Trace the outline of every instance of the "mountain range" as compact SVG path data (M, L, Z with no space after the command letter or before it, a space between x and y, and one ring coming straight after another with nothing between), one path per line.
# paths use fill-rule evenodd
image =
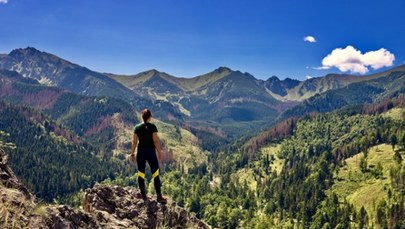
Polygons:
M83 95L114 97L128 102L138 110L148 107L154 112L154 116L164 121L186 127L196 135L210 135L228 142L250 133L254 135L258 131L269 127L278 121L290 115L300 115L303 110L318 110L310 107L321 103L337 109L331 100L323 101L329 96L322 94L342 88L341 94L354 89L348 85L372 81L384 85L384 79L394 72L405 72L405 65L377 74L362 76L332 74L303 81L287 78L283 80L273 76L266 80L260 80L250 74L232 70L226 67L221 67L209 73L189 78L176 77L166 73L155 70L151 70L132 75L120 75L109 73L101 73L93 71L48 53L39 51L31 47L23 49L16 49L9 53L0 56L0 68L19 73L22 77L36 79L41 85L56 86ZM378 94L375 99L390 95ZM351 103L350 102L335 102L342 105ZM358 88L353 94L363 93ZM290 111L295 105L299 106ZM361 103L369 101L357 101Z
M5 55L0 55L0 69L4 69L17 72L24 77L37 80L42 85L59 87L81 95L92 96L107 96L121 99L130 103L139 109L146 107L151 107L158 113L164 114L167 110L174 114L176 113L168 108L164 111L161 111L160 104L155 104L149 99L145 99L135 93L119 83L111 79L104 74L89 70L89 69L70 62L49 53L43 52L31 47L23 49L16 49Z

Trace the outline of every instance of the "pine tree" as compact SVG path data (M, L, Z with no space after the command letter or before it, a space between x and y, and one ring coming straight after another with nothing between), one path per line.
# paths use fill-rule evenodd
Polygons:
M363 173L367 172L367 160L364 156L360 158L359 166L362 173Z
M391 134L390 139L390 143L392 146L392 148L394 151L396 144L398 144L398 139L396 134L394 132L393 134Z
M368 225L368 221L369 221L367 212L364 207L365 206L362 206L359 212L358 219L359 229L363 229L368 228L367 225Z

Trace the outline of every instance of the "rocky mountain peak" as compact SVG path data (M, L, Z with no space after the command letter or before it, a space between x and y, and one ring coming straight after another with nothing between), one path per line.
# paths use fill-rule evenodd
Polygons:
M43 54L40 51L32 47L28 47L26 48L22 48L16 49L10 52L9 56L15 58L15 59L19 59L24 56L33 56Z
M265 81L272 82L278 82L281 80L276 76L274 75L272 76Z
M231 69L227 67L222 66L214 70L214 73L229 73L233 71Z
M160 74L161 72L156 69L152 69L148 72L150 72L154 75Z
M265 81L265 86L272 92L281 96L285 96L289 93L286 91L295 87L300 84L300 81L295 79L287 78L283 80L281 80L276 76L272 76Z
M301 83L302 82L296 79L292 79L287 77L287 79L286 77L283 81L283 85L288 89L294 88L295 87Z
M66 66L73 67L78 66L69 62L52 54L45 52L40 51L32 47L29 47L25 48L21 48L12 50L8 55L12 60L17 62L18 63L25 63L25 64L29 63L32 68L34 64L36 67L41 66L45 64L49 65L54 65L60 67L62 64L65 68Z

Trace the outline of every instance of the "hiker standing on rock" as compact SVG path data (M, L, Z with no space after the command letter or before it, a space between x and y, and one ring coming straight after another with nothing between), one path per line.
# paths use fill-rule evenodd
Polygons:
M136 160L138 168L138 182L141 193L137 194L137 197L146 200L148 199L146 194L145 183L145 173L146 163L147 161L151 169L152 175L153 180L154 178L154 185L157 195L157 201L161 203L167 203L167 200L162 196L161 191L161 183L159 175L159 164L156 152L157 151L160 161L164 160L163 159L163 155L160 146L157 127L152 123L150 123L152 116L150 109L144 109L141 114L142 116L143 122L135 126L134 131L132 143L130 160L133 162ZM137 153L135 156L135 150L137 147Z

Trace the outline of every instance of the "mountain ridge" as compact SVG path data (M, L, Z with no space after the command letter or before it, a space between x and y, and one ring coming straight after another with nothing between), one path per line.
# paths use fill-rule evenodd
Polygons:
M7 55L3 56L0 60L0 68L18 72L25 77L29 77L37 80L42 84L61 87L72 91L78 93L86 95L106 95L118 97L123 99L132 100L138 97L135 93L131 91L102 74L92 71L85 67L79 66L47 52L42 52L32 47L28 47L24 49L16 49L12 51ZM92 85L96 85L93 87L89 87Z
M219 67L211 72L194 77L188 78L176 77L166 73L154 69L133 75L117 75L110 73L98 73L65 60L52 54L40 51L32 47L12 50L9 54L2 54L0 57L0 68L16 71L26 77L30 77L36 79L43 84L59 86L80 93L88 95L111 95L126 99L131 99L138 96L134 88L139 88L146 77L156 76L160 79L170 82L170 86L175 86L184 91L194 91L222 79L227 76L240 71L234 71L226 67ZM352 83L364 81L381 77L391 72L405 69L405 65L401 65L385 71L363 76L357 76L345 74L329 74L323 77L318 77L298 82L299 81L287 78L283 80L278 80L277 87L266 85L270 82L276 82L274 76L264 80L257 79L248 73L241 73L249 76L259 84L264 84L264 87L270 91L269 95L283 101L301 101L314 95L328 90L340 88ZM113 78L121 84L116 84L109 78ZM110 84L114 90L108 89ZM92 88L91 85L97 85ZM122 83L124 87L120 86Z
M280 109L284 109L277 100L267 93L260 83L250 74L232 70L225 67L220 67L212 72L192 78L178 78L156 70L152 70L129 76L120 76L109 74L109 76L115 79L124 85L142 95L146 98L152 98L157 101L164 101L172 104L185 115L185 119L186 125L197 131L201 130L200 125L208 125L206 129L216 128L221 125L227 136L232 138L240 134L233 125L237 125L236 122L242 121L246 122L242 128L246 128L250 121L275 118L278 114Z
M368 75L358 76L346 74L328 74L323 77L317 77L305 80L301 82L295 87L288 90L287 95L280 99L287 100L302 101L311 97L318 94L331 90L342 88L354 83L363 82L380 78L388 75L393 72L400 71L405 71L405 65L401 65L396 67L376 73Z
M226 67L220 67L212 72L201 75L194 77L189 78L179 77L173 76L164 72L159 71L155 69L148 70L134 75L118 75L110 73L105 73L110 77L120 82L129 88L132 89L136 88L136 86L141 86L141 84L152 76L158 76L172 83L176 83L181 88L185 91L190 91L198 89L198 88L217 80L213 74L219 74L218 80L219 79L229 74L232 70Z
M155 75L164 76L163 78L171 83L174 83L177 88L183 90L182 93L193 92L199 94L194 91L200 91L221 80L233 74L231 73L238 73L251 76L254 81L264 89L261 94L267 94L276 99L282 102L301 102L317 94L323 93L330 90L333 90L345 87L353 83L363 82L383 77L395 71L405 71L405 65L401 65L390 69L368 75L360 76L345 74L330 74L320 77L316 77L302 81L294 79L288 78L281 80L276 76L269 77L267 80L263 80L257 79L248 73L242 73L226 67L220 67L208 73L194 77L186 78L176 77L163 72L158 71L154 69L136 75L128 76L118 76L110 73L109 76L126 86L132 90L141 88L143 84L139 83L135 88L129 81L134 77L142 78L142 75L153 71ZM126 81L122 79L126 77Z
M165 113L170 112L171 117L178 117L181 121L181 114L170 104L162 104L158 101L153 101L149 98L144 98L106 75L72 63L54 55L46 52L42 52L32 47L28 47L24 49L16 49L10 52L10 54L4 55L0 59L0 69L15 71L25 77L33 78L43 85L50 85L59 87L81 95L92 96L107 96L117 98L128 102L140 110L145 107L149 107L156 111L156 114L160 113L163 120L169 119Z
M12 50L9 54L0 54L0 63L1 68L7 69L12 68L21 74L22 70L18 70L17 66L10 66L10 62L4 63L6 58L11 57L14 59L20 59L24 57L35 57L42 60L44 62L48 62L51 60L57 62L61 65L71 67L69 68L81 67L80 65L72 63L57 56L46 52L40 51L32 47L28 47L24 49L20 48ZM170 74L153 69L132 75L119 75L111 73L98 73L105 76L116 77L131 77L150 73L148 72L152 72L165 75L167 79L171 78L171 80L180 80L179 83L182 80L191 81L198 81L198 79L204 79L205 82L213 73L217 74L222 72L226 74L234 71L227 67L221 66L211 72L200 75L193 77L188 78L172 76ZM400 65L390 69L368 75L360 76L345 74L328 74L322 77L316 77L299 82L312 81L316 81L322 78L326 78L329 79L339 77L343 78L347 77L351 80L356 79L362 81L377 78L381 76L385 75L390 72L399 70L403 71L405 69L405 65ZM33 74L29 75L28 72L21 75L25 76L25 77L29 76L33 78L39 78L40 74ZM292 80L288 77L280 81L288 80ZM278 76L273 76L266 79L268 80ZM257 79L251 75L255 79L261 81L267 81L265 80ZM33 71L32 67L30 70Z
M284 117L289 117L314 112L319 112L323 113L339 109L345 106L352 106L362 104L370 104L379 100L393 98L401 94L405 93L405 71L390 71L389 75L373 77L370 80L357 82L334 90L330 90L320 94L317 94L305 100L301 103L289 110L287 110L281 115Z

